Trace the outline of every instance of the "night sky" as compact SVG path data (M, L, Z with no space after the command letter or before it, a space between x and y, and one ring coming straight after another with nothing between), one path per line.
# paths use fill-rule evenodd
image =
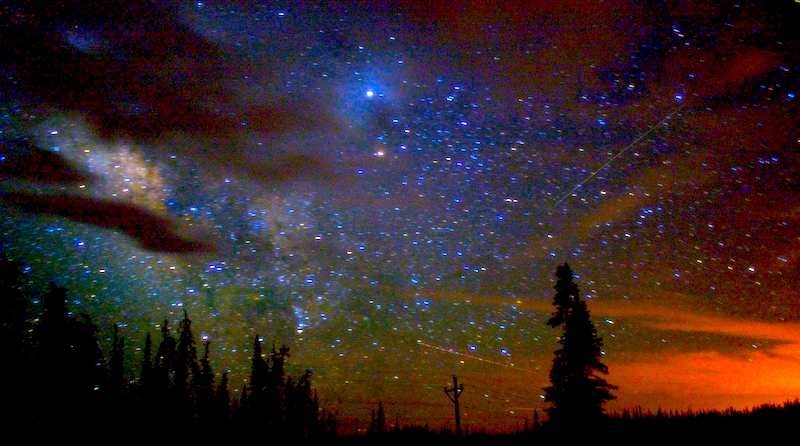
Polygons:
M609 409L637 406L669 409L738 408L800 397L800 101L798 2L663 1L287 2L134 2L112 8L97 0L70 2L8 2L1 6L0 55L0 245L8 257L24 262L32 291L43 291L51 280L69 289L69 309L92 314L106 338L117 323L128 340L131 377L147 330L155 336L165 316L175 328L187 309L197 333L210 338L214 371L231 371L233 389L245 384L254 336L292 347L287 370L296 375L311 367L323 407L339 413L340 433L350 433L382 400L390 423L453 426L452 404L442 392L456 374L463 385L462 426L493 431L512 431L545 407L542 395L559 331L548 328L556 266L568 261L604 342L609 382L620 387Z

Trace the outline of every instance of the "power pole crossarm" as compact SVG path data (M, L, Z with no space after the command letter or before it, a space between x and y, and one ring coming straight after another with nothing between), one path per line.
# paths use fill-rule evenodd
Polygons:
M455 408L455 413L456 435L461 436L460 418L459 403L459 397L463 390L464 389L463 384L459 385L457 381L457 377L453 374L453 388L449 389L446 386L444 389L445 394L449 397L454 404ZM451 397L451 393L453 394Z

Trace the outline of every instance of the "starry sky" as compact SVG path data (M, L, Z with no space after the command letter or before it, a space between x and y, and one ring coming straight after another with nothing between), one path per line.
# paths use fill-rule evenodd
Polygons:
M800 172L799 56L796 2L628 1L321 2L133 1L118 10L94 0L70 2L8 2L2 6L0 112L0 247L11 259L23 260L32 291L44 290L50 280L69 289L70 310L90 313L106 335L118 324L129 341L128 364L136 366L146 331L156 334L165 316L175 326L186 309L199 333L211 340L213 368L231 372L233 388L246 382L253 337L291 346L290 374L311 368L324 408L339 413L340 431L349 434L382 400L390 423L453 427L452 404L443 391L455 374L463 385L461 425L491 431L512 431L546 407L542 396L559 332L548 327L556 265L569 262L604 343L610 383L620 386L609 410L635 406L673 409L738 408L800 397Z

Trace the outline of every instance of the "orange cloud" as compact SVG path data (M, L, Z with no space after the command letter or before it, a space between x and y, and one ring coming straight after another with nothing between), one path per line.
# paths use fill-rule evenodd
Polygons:
M730 407L741 409L769 402L782 402L797 397L800 393L800 345L794 344L774 349L770 353L756 352L745 358L734 358L715 351L640 355L636 362L622 363L609 362L611 381L620 387L617 393L618 399L610 408L641 406L653 410L659 407L667 409L723 409Z
M619 386L618 399L609 407L618 408L640 406L654 410L658 407L673 409L723 409L729 407L744 408L768 402L782 402L800 395L800 324L760 322L681 310L682 303L670 306L648 302L592 302L593 314L611 318L627 318L631 325L640 325L656 331L712 334L776 342L776 345L760 349L747 347L743 354L730 355L717 350L722 346L709 344L702 352L627 352L609 357L610 381Z
M800 325L787 323L775 323L750 321L694 312L681 308L686 306L684 302L677 305L665 305L649 301L595 301L590 304L591 313L608 317L629 318L645 324L654 329L666 331L698 332L768 340L786 343L796 343L800 346Z

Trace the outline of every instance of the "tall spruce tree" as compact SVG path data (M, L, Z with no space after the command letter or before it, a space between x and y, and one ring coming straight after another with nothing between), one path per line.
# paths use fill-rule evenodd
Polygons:
M550 402L550 407L544 410L549 414L549 423L562 428L572 423L584 423L596 421L603 416L605 402L616 398L610 391L618 388L598 375L608 375L608 369L601 361L603 343L591 321L590 316L585 300L580 298L578 288L573 279L573 273L566 263L556 268L557 282L555 286L556 294L552 303L556 309L547 324L553 328L560 327L564 330L558 342L562 347L555 351L555 355L550 373L550 386L545 388L545 401Z
M267 402L268 420L274 426L282 426L286 420L286 383L284 375L284 367L285 359L289 356L289 347L283 345L277 352L274 343L270 355L272 365L269 371L266 394Z
M37 425L51 425L55 433L62 427L70 426L79 429L85 428L101 415L100 395L105 389L105 380L107 375L103 362L103 356L96 337L97 329L89 315L82 313L77 317L69 312L66 305L68 291L51 283L49 292L43 297L43 309L38 326L34 330L33 336L36 346L33 360L35 373L32 399L36 401L32 421Z
M204 343L204 354L200 361L200 368L199 375L192 381L196 390L197 413L199 421L205 421L213 419L215 395L214 389L215 381L214 374L209 361L209 349L210 341L206 340Z
M123 395L125 391L124 364L124 337L120 337L118 333L118 324L114 324L111 356L109 362L109 379L107 391L114 409L118 409L122 402Z
M375 431L378 434L383 434L385 429L385 413L382 405L382 401L379 401L379 404L377 412Z
M176 399L173 392L172 373L176 359L176 341L170 332L168 319L164 319L163 323L160 328L162 336L162 340L159 344L154 358L151 379L143 394L144 409L149 413L148 419L154 424L155 435L168 435L173 424L174 415L173 410L176 404Z
M188 387L189 376L194 377L198 375L199 369L197 358L196 346L191 326L191 321L188 317L188 313L184 310L184 318L180 323L179 328L180 332L176 350L176 360L174 366L173 384L177 391L187 393Z
M67 290L51 283L49 290L42 298L42 312L33 334L35 349L33 357L34 364L32 370L35 374L35 394L34 399L40 403L33 408L36 413L34 417L48 422L58 419L58 413L66 411L67 402L70 398L70 391L74 385L70 380L70 374L74 372L71 362L73 358L69 354L72 347L70 343L71 323L69 313L66 306ZM66 415L72 415L72 411Z
M254 339L250 381L250 390L253 395L259 395L264 392L267 386L269 371L268 365L263 356L263 351L259 335L256 335Z
M319 437L322 432L322 424L319 418L319 405L316 392L312 390L311 384L312 373L309 369L301 377L291 390L287 382L287 394L290 390L292 394L292 404L287 408L288 412L287 417L291 419L297 426L296 431L299 438L310 439Z
M226 426L230 419L231 409L230 393L228 387L228 372L224 372L221 377L220 382L216 389L215 402L214 401L215 409L215 416L218 425L222 427Z
M143 361L141 367L139 382L140 391L142 398L148 398L152 391L153 381L152 348L152 341L150 332L146 333L145 345L143 351Z
M188 317L188 313L184 310L184 316L179 325L180 332L176 349L173 379L173 397L178 411L177 417L187 423L191 422L195 414L195 404L198 391L197 386L199 382L199 368L195 341L191 327L191 321Z
M153 367L154 389L154 393L164 394L172 386L171 372L176 359L176 342L170 333L168 320L165 318L161 327L162 339L158 347Z
M256 335L254 340L251 367L249 405L249 412L253 418L263 419L267 417L267 386L270 372L268 364L264 357L259 335Z

